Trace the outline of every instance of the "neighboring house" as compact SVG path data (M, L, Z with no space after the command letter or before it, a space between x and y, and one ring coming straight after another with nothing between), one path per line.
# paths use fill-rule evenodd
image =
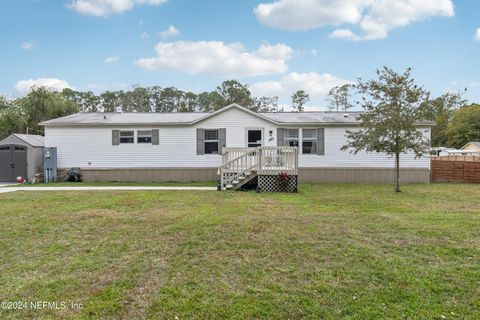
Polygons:
M456 149L444 148L444 149L440 151L438 155L441 156L474 156L479 154L477 151L468 149L459 149L461 150Z
M480 154L480 142L469 142L460 149L462 150L466 150L474 152L478 154Z
M18 176L28 179L32 179L36 173L43 173L43 156L44 142L45 140L43 136L22 134L13 134L0 142L0 181L15 181Z
M298 177L301 182L391 182L394 169L394 160L384 154L360 152L356 154L339 150L346 142L345 131L361 128L356 112L255 113L235 104L211 113L80 113L43 122L47 147L57 147L59 174L72 167L80 167L85 181L211 181L217 179L217 170L222 164L222 148L240 148L266 146L299 146ZM413 153L401 155L401 177L403 182L429 182L431 160L427 157L416 159ZM418 124L426 139L430 139L431 122Z

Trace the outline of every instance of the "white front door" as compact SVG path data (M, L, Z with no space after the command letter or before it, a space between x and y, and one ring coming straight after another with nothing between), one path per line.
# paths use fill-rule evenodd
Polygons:
M247 147L261 147L263 144L263 130L259 129L247 129Z

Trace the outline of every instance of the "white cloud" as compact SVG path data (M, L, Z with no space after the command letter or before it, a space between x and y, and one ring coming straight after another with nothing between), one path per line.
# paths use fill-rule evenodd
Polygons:
M312 56L317 57L318 53L317 49L311 49L310 52Z
M145 32L143 32L140 34L140 38L142 39L146 39L149 38L149 33Z
M163 4L168 0L72 0L67 6L82 14L97 16L107 16L111 14L118 14L132 9L136 5L153 5L157 6Z
M330 33L329 36L330 38L337 39L341 39L355 41L359 41L362 39L361 38L350 30L348 29L337 29Z
M106 58L105 57L104 63L108 64L112 64L117 63L120 59L120 57L116 56L110 56Z
M59 79L55 78L37 78L39 79L20 80L15 84L15 88L18 92L22 94L26 94L34 87L46 87L52 90L60 91L66 88L74 88L64 80Z
M262 44L257 51L256 54L258 57L262 57L266 59L273 59L282 60L282 61L290 59L292 55L293 51L289 46L282 44L271 45L267 44Z
M176 36L180 35L180 33L178 29L177 29L172 25L170 25L167 29L167 30L160 32L159 35L162 39L167 39L167 38Z
M331 26L338 26L346 24L355 25L361 29L362 34L357 34L349 29L341 28L331 33L329 37L346 39L354 41L379 39L386 38L391 30L409 25L413 22L427 20L432 17L439 16L454 16L454 8L452 0L345 0L341 1L335 0L278 0L271 3L261 3L254 9L257 19L262 23L270 27L288 30L305 30Z
M29 41L25 41L21 43L21 48L24 50L30 50L34 48L35 44L32 42Z
M474 38L476 41L480 41L480 28L478 28L475 33Z
M161 42L155 47L156 57L139 59L134 63L140 67L149 70L169 70L182 72L190 74L199 74L232 77L244 77L277 74L286 72L288 68L286 61L292 57L293 49L284 44L270 45L262 44L257 51L249 52L239 43L226 44L221 41L206 41L192 42L178 41L169 43Z
M290 95L299 90L304 90L309 94L312 99L321 99L326 97L330 89L336 86L342 85L351 82L341 78L327 73L323 74L319 74L315 72L305 73L300 73L294 72L285 76L278 81L268 81L253 83L250 88L253 94L259 96L278 96L281 98L288 99Z

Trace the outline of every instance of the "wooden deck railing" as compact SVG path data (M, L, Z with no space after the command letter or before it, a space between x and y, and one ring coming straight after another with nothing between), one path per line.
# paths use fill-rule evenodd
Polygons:
M298 148L286 146L284 147L275 147L242 148L223 148L222 160L222 165L219 169L220 181L222 189L236 181L240 178L244 177L253 173L259 175L275 175L284 172L290 175L298 175Z

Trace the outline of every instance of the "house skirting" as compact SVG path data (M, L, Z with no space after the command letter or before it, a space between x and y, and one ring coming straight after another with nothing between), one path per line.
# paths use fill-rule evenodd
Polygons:
M106 181L137 182L171 182L214 181L218 180L217 168L94 168L81 168L81 173L83 180L87 182ZM303 183L390 183L393 181L395 170L390 168L299 168L298 177L298 182ZM426 168L406 168L401 170L400 177L402 183L430 183L430 169ZM58 170L59 180L66 174L67 169L63 168Z
M334 183L391 183L394 181L395 169L391 168L299 168L299 183L311 182ZM430 183L430 168L404 168L400 170L400 179L401 183Z
M108 181L131 182L181 182L204 181L214 181L218 180L217 172L217 168L102 168L98 169L86 168L81 168L81 174L83 181L88 182ZM67 169L58 169L58 176L61 177L65 176Z

